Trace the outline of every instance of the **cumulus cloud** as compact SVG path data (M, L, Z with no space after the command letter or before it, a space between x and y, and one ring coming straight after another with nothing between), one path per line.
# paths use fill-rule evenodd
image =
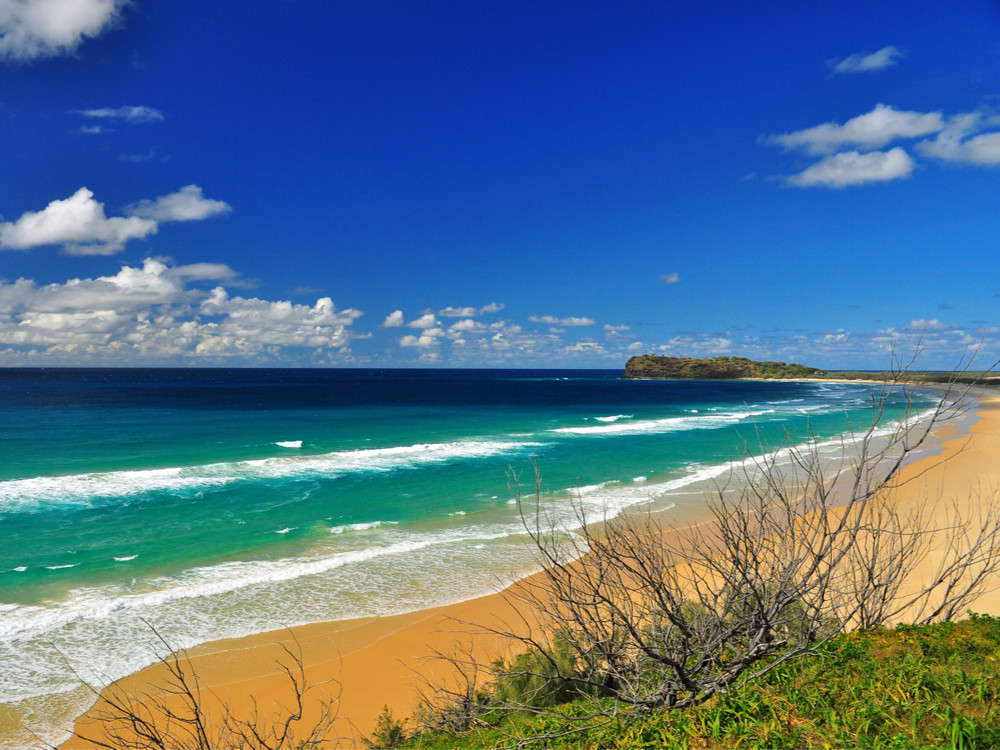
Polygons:
M478 313L477 308L471 307L465 307L457 308L449 306L438 311L438 314L444 317L475 317Z
M988 165L1000 165L1000 132L993 132L976 136L962 143L963 153L963 160L971 164Z
M164 118L162 112L154 108L146 106L123 106L116 108L102 108L79 110L74 111L84 117L111 120L118 120L130 123L148 123L162 121Z
M1000 165L1000 131L987 132L974 135L979 129L1000 124L996 118L986 118L980 113L966 113L950 118L946 127L932 140L926 140L917 144L918 151L925 156L945 161L985 166Z
M952 330L959 327L956 325L943 322L936 318L930 319L921 319L912 319L908 325L903 327L902 330L912 333L931 332Z
M660 280L667 284L672 284L680 282L680 277L678 273L674 272L672 273L664 274L659 276Z
M433 312L427 312L419 318L406 324L407 327L416 328L422 328L426 329L435 327L439 325L437 320Z
M541 316L532 315L528 318L530 322L550 325L575 327L578 326L587 326L594 325L596 321L587 317L565 317L561 318L549 315Z
M132 215L161 222L202 220L211 216L232 211L231 206L223 201L207 199L203 196L202 188L193 184L181 188L179 191L150 200L144 200L127 207L126 212Z
M190 185L175 193L135 204L127 209L127 216L106 216L104 204L95 199L92 191L83 186L69 198L50 202L46 208L36 212L26 212L16 222L0 222L0 249L23 250L46 245L61 245L69 255L109 255L121 251L127 242L134 239L141 239L157 232L159 223L170 221L185 221L198 220L231 210L227 203L203 198L201 187Z
M118 315L127 314L139 309L156 305L170 305L190 302L194 295L184 285L185 267L171 269L161 261L147 259L142 268L123 266L116 275L87 279L71 279L62 284L53 284L37 287L33 281L21 279L11 284L0 284L0 313L12 314L20 310L29 315L44 313L73 313L77 311L102 311Z
M42 348L47 356L93 357L97 361L181 361L200 358L258 357L263 354L305 348L317 352L345 347L358 336L350 328L361 312L353 309L337 310L329 297L320 298L314 305L295 305L290 302L233 296L221 285L209 291L194 286L198 281L230 279L237 274L224 264L200 263L174 267L156 259L147 259L141 268L123 266L116 275L88 279L71 279L63 283L40 286L25 278L12 283L0 282L0 345Z
M106 217L103 203L95 201L93 192L86 188L81 188L68 199L51 201L43 211L24 213L16 222L0 222L0 248L6 249L23 250L38 246L53 244L63 245L68 253L79 255L105 255L119 252L127 241L145 237L157 231L157 221L136 216L122 217Z
M879 104L870 112L853 118L841 125L834 123L826 123L802 130L765 138L766 142L780 145L788 149L803 150L812 154L828 154L846 146L857 146L865 148L878 148L898 139L911 139L936 133L945 128L946 124L941 112L925 113L897 110L890 106Z
M605 333L607 341L599 342L589 338L576 338L574 326L595 325L590 318L557 318L553 316L532 316L532 322L551 326L557 322L566 328L524 328L513 321L502 319L485 320L471 315L442 324L437 316L445 320L450 316L442 314L444 310L483 314L484 308L467 308L451 307L435 313L429 311L410 323L402 323L402 313L395 317L396 323L421 330L398 337L395 341L403 361L446 362L453 366L526 366L529 362L551 367L556 364L570 366L617 365L635 350L631 338L626 340L622 333L628 327L615 325ZM499 303L487 307L501 308Z
M703 356L732 354L734 343L732 337L705 332L701 333L678 334L672 337L662 344L656 347L657 351L664 354L687 356Z
M400 346L406 348L423 348L436 346L439 344L438 337L424 333L419 336L411 335L403 336L399 341Z
M503 304L494 302L479 308L471 307L456 307L448 306L438 311L438 315L445 317L475 317L479 315L495 313L500 311L504 308Z
M887 46L873 53L862 53L850 55L842 60L834 60L829 63L833 74L853 73L875 71L895 65L903 57L903 53L894 46Z
M382 324L382 327L387 328L399 327L403 325L404 321L404 317L401 310L395 310L386 317Z
M452 324L449 328L450 331L465 332L473 332L482 333L488 330L489 328L486 324L470 319L463 319Z
M571 353L602 354L606 352L602 344L588 340L583 340L564 347L564 351Z
M883 182L908 177L914 169L914 162L904 149L896 147L887 152L860 153L856 151L847 151L830 156L809 167L799 174L788 178L788 183L800 187L822 186L839 188L873 182Z
M127 0L3 0L0 4L0 58L23 61L73 52L85 39L96 37L115 24Z
M362 313L353 309L338 311L329 297L320 298L314 306L296 305L288 301L270 301L256 298L231 297L223 287L216 287L200 306L199 311L202 315L223 317L220 322L211 324L210 334L197 346L216 350L221 343L228 349L235 348L240 351L258 351L267 344L308 347L343 347L349 340L347 328Z
M762 142L824 156L822 160L786 180L788 184L803 187L819 185L841 187L908 177L916 166L912 156L899 145L885 152L874 150L895 140L934 136L917 142L914 151L922 157L950 163L984 166L1000 166L1000 117L982 111L963 113L946 118L939 112L925 113L900 111L879 103L872 112L853 118L842 125L828 123L804 130L762 138Z

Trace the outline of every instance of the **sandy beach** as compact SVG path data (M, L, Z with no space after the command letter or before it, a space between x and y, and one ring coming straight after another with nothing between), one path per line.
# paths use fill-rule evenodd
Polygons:
M277 704L287 701L287 678L275 668L282 658L281 644L300 650L307 677L314 684L323 683L316 696L339 697L337 733L348 747L358 743L358 738L369 734L375 718L386 704L398 718L409 716L418 701L419 674L431 674L444 668L441 664L426 660L435 650L449 652L457 636L469 641L463 621L487 625L500 621L515 622L518 616L503 595L497 594L447 606L396 616L324 623L205 644L189 651L192 666L199 677L203 694L211 694L216 706L227 703L235 714L247 711L255 698L262 713L269 714ZM945 523L953 502L961 507L971 507L980 493L986 493L1000 485L1000 394L979 390L974 422L967 433L956 435L954 429L945 427L936 438L944 441L942 451L912 463L903 470L899 503L924 503L928 497L942 497L928 523L935 526ZM156 665L118 682L118 689L146 695L165 680L163 665ZM1000 614L1000 593L995 589L976 602L974 611ZM505 645L493 639L476 635L472 645L482 653L500 653ZM94 731L92 719L100 703L77 723L82 734ZM934 566L933 554L914 575L927 576ZM74 739L64 747L83 748L89 745Z

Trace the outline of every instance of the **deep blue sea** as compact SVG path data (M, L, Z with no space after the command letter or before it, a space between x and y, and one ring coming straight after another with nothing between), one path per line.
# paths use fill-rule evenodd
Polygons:
M536 464L542 473L545 506L571 526L573 497L594 517L652 505L669 522L703 513L706 489L748 451L759 454L780 447L786 435L839 445L836 435L871 422L870 387L860 384L726 381L624 381L619 371L415 370L130 370L0 369L0 704L79 694L79 677L96 683L132 672L154 660L148 622L177 647L310 622L408 611L473 597L536 568L521 529L508 472L519 473L530 491ZM887 417L901 417L905 405L900 398Z

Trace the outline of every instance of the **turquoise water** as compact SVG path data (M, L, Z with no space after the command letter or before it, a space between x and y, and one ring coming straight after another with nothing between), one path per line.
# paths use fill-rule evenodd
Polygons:
M0 704L61 693L80 685L63 659L93 684L137 670L152 661L148 622L177 647L314 621L400 612L460 600L494 590L500 577L523 575L535 568L508 484L508 471L521 472L530 490L536 463L543 474L546 507L572 526L572 496L594 517L650 504L679 519L704 507L704 489L747 450L758 453L779 447L787 433L802 441L812 432L821 443L871 419L869 387L857 384L717 381L623 381L615 371L187 370L0 370ZM903 416L903 398L893 403L888 419Z

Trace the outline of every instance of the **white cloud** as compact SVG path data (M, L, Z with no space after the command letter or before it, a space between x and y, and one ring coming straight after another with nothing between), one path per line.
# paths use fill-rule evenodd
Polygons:
M871 112L852 118L842 125L827 123L802 130L766 138L766 142L779 144L788 149L801 149L813 154L827 154L849 145L867 148L878 148L894 140L920 137L941 131L947 126L940 112L924 113L897 110L889 106L878 104Z
M804 170L799 174L788 178L788 183L800 187L823 186L837 188L873 182L888 181L908 177L913 171L914 163L904 149L897 147L887 152L872 152L863 154L856 151L847 151L830 156Z
M230 297L224 288L218 286L200 306L199 311L202 315L223 316L222 322L213 325L211 339L225 343L238 345L239 351L259 351L264 344L311 347L343 347L349 340L347 328L362 313L352 309L338 311L329 297L320 298L313 307L292 304L288 301L269 301L257 298Z
M436 346L440 343L437 337L424 334L419 336L411 335L403 336L399 341L400 346L406 348L422 348Z
M201 263L172 267L159 260L147 259L141 268L123 266L116 275L89 279L70 279L64 283L39 286L25 278L12 283L0 283L0 344L16 347L41 347L48 359L77 358L71 361L117 362L173 362L204 358L252 358L304 348L318 352L343 348L360 336L352 332L351 325L362 313L351 309L338 311L329 298L321 298L312 306L254 298L232 297L221 285L209 292L189 284L235 276L235 272L224 264ZM9 351L4 362L17 355Z
M933 140L925 140L916 145L918 150L923 155L945 161L987 166L1000 164L1000 131L989 132L969 137L984 125L997 125L995 118L986 118L980 113L967 113L950 118L947 127Z
M971 164L988 165L995 165L1000 164L1000 132L993 132L975 136L964 143L965 160Z
M147 259L142 268L123 266L116 275L87 279L71 279L64 283L36 287L33 281L21 279L12 284L0 284L0 313L12 313L20 309L30 313L63 313L76 311L105 310L126 313L154 305L170 305L189 302L194 299L194 294L186 289L184 278L194 278L186 266L171 268L160 261Z
M126 212L134 216L151 219L160 222L202 220L211 216L232 211L231 206L223 201L207 199L203 196L202 188L194 184L183 187L175 193L157 197L154 201L144 200L127 207Z
M463 307L456 307L448 306L438 311L438 315L445 317L475 317L479 315L495 313L501 311L506 305L494 302L477 309L471 306Z
M606 324L603 327L604 330L610 332L622 332L629 331L630 327L624 324L615 326L616 325Z
M120 251L128 240L142 238L157 232L157 222L136 216L124 217L106 217L103 204L95 200L91 191L81 187L73 196L64 200L54 200L42 211L25 213L15 222L0 222L0 248L20 250L48 244L62 244L68 253L79 255L107 255Z
M530 322L561 326L585 326L594 325L596 321L587 317L569 317L559 318L551 315L539 316L532 315L528 318Z
M930 331L945 331L957 328L955 324L945 323L935 318L933 319L914 319L906 326L902 330L915 333Z
M597 342L585 340L564 347L564 351L574 353L603 354L605 351L604 346Z
M444 317L475 317L478 313L477 309L473 307L467 307L457 308L449 306L438 311L438 314Z
M732 353L733 345L733 340L727 336L705 334L690 334L674 336L665 343L657 347L657 350L666 354L675 354L683 356L696 356L723 355Z
M109 217L105 214L104 204L96 200L92 191L83 186L70 198L51 201L46 208L37 212L26 212L15 222L0 222L0 249L23 250L46 245L62 245L66 252L73 255L109 255L121 251L129 240L144 238L156 233L160 222L198 220L231 210L227 203L203 198L200 186L189 185L175 193L160 197L153 201L141 201L128 209L129 216Z
M671 284L680 282L680 277L678 273L674 272L673 273L665 274L659 276L658 278L667 284Z
M424 328L424 329L436 327L439 325L433 312L428 312L419 318L406 324L407 327L416 328Z
M871 182L892 180L908 177L916 166L912 158L900 145L886 151L869 150L898 139L909 139L927 135L936 135L931 139L924 139L915 145L916 152L924 157L952 163L985 166L1000 166L1000 118L981 111L958 114L945 119L940 112L928 113L899 111L879 103L873 111L849 120L843 125L829 123L793 133L761 139L766 142L825 156L822 160L786 180L788 184L802 187L820 185L837 188ZM849 145L862 146L861 150L846 150Z
M162 121L164 118L162 112L154 108L146 106L124 106L116 108L103 108L80 110L75 110L76 113L89 118L120 120L130 123L148 123Z
M403 325L404 321L404 317L401 310L395 310L386 317L382 324L382 327L389 328L399 327Z
M479 332L481 333L489 330L487 325L471 319L464 319L453 323L448 330L454 331L469 332Z
M228 280L238 276L237 272L225 264L201 262L166 269L166 275L191 280Z
M96 37L115 23L126 0L1 0L0 5L0 58L24 60L70 53L80 45L84 39Z
M854 73L880 70L897 64L898 60L903 57L903 53L894 46L887 46L873 53L867 54L853 54L839 61L831 61L830 65L834 74L843 73Z

